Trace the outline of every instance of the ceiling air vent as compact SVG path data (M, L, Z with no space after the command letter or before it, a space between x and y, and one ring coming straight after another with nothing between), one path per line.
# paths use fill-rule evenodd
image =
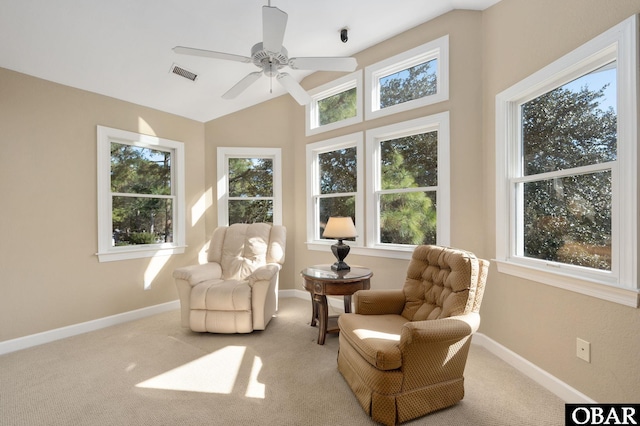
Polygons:
M198 76L197 74L175 64L173 64L170 71L172 73L180 76L189 80L194 81L196 80Z

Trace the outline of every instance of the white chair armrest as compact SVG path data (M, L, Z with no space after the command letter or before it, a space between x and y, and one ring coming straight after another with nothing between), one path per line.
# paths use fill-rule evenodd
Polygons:
M199 265L192 265L176 269L173 273L173 277L176 279L181 279L187 281L192 286L193 286L201 282L213 279L220 279L222 276L222 270L220 264L213 262Z
M251 285L258 281L268 281L272 280L274 276L278 274L281 268L279 264L275 263L271 263L257 268L247 279Z

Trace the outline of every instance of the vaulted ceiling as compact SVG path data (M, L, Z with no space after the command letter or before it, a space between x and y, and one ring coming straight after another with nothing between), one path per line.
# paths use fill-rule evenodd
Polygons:
M252 64L175 54L172 47L186 46L251 57L251 47L262 40L262 7L269 3L263 0L0 0L0 67L70 86L142 105L204 122L285 94L285 90L272 78L261 78L235 99L225 100L220 97L246 74L259 70ZM350 56L393 36L454 9L483 10L500 0L322 0L272 0L270 5L279 8L289 15L283 43L291 57L310 56ZM170 72L174 64L198 75L193 82ZM299 82L312 71L290 70L290 74ZM344 44L340 38L340 29L349 28L349 40Z

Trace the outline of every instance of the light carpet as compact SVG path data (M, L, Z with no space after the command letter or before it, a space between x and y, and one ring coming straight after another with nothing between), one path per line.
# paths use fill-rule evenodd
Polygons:
M280 310L265 330L243 335L196 334L180 327L178 310L0 356L0 425L279 425L375 425L361 408L337 369L338 338L328 334L325 345L316 345L317 329L309 325L311 313L310 301L296 298L280 299ZM465 398L454 406L403 424L410 425L492 425L564 425L564 402L481 347L472 345L465 373Z

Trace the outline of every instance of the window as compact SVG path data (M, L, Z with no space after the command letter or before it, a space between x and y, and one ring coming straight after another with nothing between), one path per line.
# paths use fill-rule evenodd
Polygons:
M228 148L220 147L217 152L218 158L218 222L220 227L237 223L252 223L263 222L282 225L281 172L281 150L277 148Z
M309 195L307 237L307 242L314 243L322 241L322 233L330 216L350 216L354 221L358 235L362 235L363 224L362 193L363 184L362 173L362 133L356 133L341 137L307 145L307 185ZM332 239L324 242L335 243ZM359 245L358 238L355 245Z
M497 96L497 258L500 271L628 305L638 306L636 262L637 246L637 180L636 25L634 16Z
M366 131L368 159L367 168L371 174L367 184L369 228L367 234L368 246L372 247L411 251L416 245L425 244L449 245L449 123L448 112Z
M367 106L366 118L371 119L443 101L448 99L448 35L370 66L365 69L365 102Z
M151 136L98 126L97 131L98 153L98 253L100 262L179 253L184 252L184 149L182 143Z
M310 91L312 101L306 105L306 136L347 126L362 121L362 74L360 70Z
M307 145L308 178L307 183L309 195L307 237L309 249L325 250L333 241L323 241L322 233L329 216L352 216L359 235L352 245L352 253L408 259L415 245L429 243L448 245L449 239L449 117L448 112L366 131L366 147L363 152L363 133L356 133ZM363 160L370 175L365 185L363 176Z

